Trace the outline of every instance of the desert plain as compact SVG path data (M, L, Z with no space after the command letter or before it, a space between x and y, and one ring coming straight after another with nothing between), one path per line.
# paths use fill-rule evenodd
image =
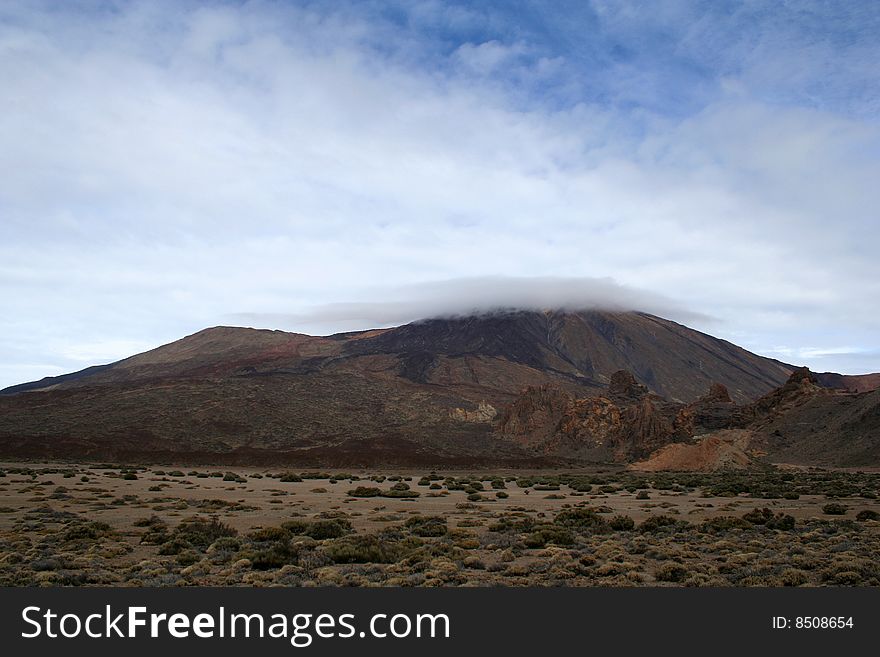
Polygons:
M764 471L702 473L636 472L615 464L571 471L306 471L290 468L149 466L47 462L0 463L0 585L7 586L631 586L855 586L880 584L880 472L768 466Z

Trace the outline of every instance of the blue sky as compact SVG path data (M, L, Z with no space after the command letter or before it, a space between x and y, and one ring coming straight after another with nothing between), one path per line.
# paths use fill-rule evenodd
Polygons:
M0 387L114 360L216 324L238 324L321 333L397 323L429 314L489 307L497 299L526 306L612 304L651 310L790 363L852 373L880 370L880 189L880 9L875 3L745 2L191 2L0 2Z

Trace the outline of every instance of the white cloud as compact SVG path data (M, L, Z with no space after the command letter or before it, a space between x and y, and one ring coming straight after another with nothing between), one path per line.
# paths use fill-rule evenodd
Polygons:
M476 314L513 309L542 311L556 309L572 311L590 309L617 311L639 310L683 321L712 322L711 318L687 310L664 296L623 286L608 278L519 277L486 276L422 283L372 290L372 300L321 304L297 314L273 314L241 313L233 316L239 320L261 324L283 324L298 330L304 327L318 327L325 332L342 331L352 327L377 326L391 326L422 319Z

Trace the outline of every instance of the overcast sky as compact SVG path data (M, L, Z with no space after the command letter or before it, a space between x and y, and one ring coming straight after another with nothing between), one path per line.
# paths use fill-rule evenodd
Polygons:
M389 2L0 2L0 387L115 360L213 325L236 324L320 333L395 324L422 316L499 305L607 304L664 314L760 353L821 370L857 373L880 369L880 4L865 2Z

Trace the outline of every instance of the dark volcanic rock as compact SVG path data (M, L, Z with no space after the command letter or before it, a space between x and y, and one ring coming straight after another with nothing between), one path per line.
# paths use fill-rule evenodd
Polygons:
M648 394L647 387L639 383L635 378L632 373L625 370L620 370L612 374L608 389L608 395L611 399L630 401L638 400Z

